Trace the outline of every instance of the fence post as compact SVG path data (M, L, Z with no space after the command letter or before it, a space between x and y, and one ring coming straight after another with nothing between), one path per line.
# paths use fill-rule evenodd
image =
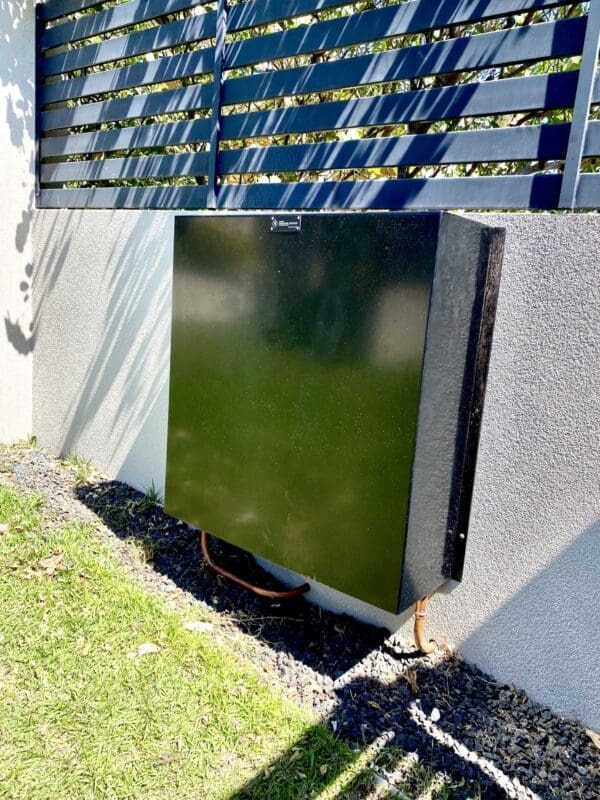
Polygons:
M581 162L583 154L595 81L597 72L597 63L600 40L600 0L590 0L589 9L578 82L569 137L567 152L565 160L559 202L559 208L566 209L574 209L576 205L576 197L580 174Z
M41 14L42 2L35 2L34 12L35 18L34 44L35 48L34 67L34 124L35 162L34 166L35 172L35 208L39 206L41 190L40 178L41 174L41 154L40 95L41 71L40 67L41 55Z
M207 208L216 210L218 203L217 195L218 191L218 159L221 121L221 111L222 77L225 55L228 11L228 0L218 0L215 43L213 87L213 96L211 126L209 141L209 148Z

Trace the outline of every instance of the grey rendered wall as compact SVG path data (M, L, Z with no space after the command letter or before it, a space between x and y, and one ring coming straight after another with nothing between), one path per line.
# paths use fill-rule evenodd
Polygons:
M569 715L578 716L600 730L600 504L600 285L598 279L600 219L597 215L504 215L482 215L478 219L507 228L506 248L479 455L464 582L438 598L433 608L433 629L439 634L446 630L466 658L503 680L523 686L536 698Z
M171 298L172 214L158 212L38 210L35 217L34 230L35 251L34 311L37 322L37 336L33 359L33 428L41 444L60 454L80 453L108 473L144 491L153 484L163 492L165 467Z
M31 230L35 188L34 165L34 87L33 83L34 61L34 21L33 0L0 0L0 305L0 442L26 438L31 429L31 399L32 351L34 338L30 287L33 257L32 253Z
M476 217L489 224L507 228L506 250L481 441L464 580L461 585L449 584L431 601L430 632L455 644L466 658L498 678L525 688L533 697L600 730L600 592L600 288L597 274L600 225L597 215L491 214ZM39 211L35 226L37 339L34 354L34 430L43 444L58 453L76 451L138 488L164 485L167 403L172 215L167 212ZM410 620L389 616L319 585L312 592L313 599L410 634Z

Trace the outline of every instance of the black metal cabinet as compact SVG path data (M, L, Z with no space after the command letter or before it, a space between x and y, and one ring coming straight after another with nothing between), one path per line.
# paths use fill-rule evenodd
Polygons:
M243 548L393 613L437 587L451 570L459 571L466 527L479 421L500 261L501 234L469 220L441 213L181 216L176 218L166 507L168 512Z

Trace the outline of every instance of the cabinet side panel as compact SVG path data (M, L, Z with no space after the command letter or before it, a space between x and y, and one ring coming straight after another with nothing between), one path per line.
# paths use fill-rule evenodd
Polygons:
M442 215L433 287L429 314L409 515L399 610L405 609L419 598L432 592L451 574L457 536L467 532L457 530L459 516L468 521L469 496L461 497L466 452L473 409L475 376L491 244L489 230L477 223L450 215ZM476 438L470 456L476 458ZM484 384L481 388L480 404L483 402ZM494 306L486 309L493 315Z

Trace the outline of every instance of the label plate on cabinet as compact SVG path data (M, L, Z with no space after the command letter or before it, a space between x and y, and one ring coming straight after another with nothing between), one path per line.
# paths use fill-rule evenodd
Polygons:
M299 215L295 216L275 216L271 217L270 228L270 232L281 233L292 233L301 232L302 228L302 217Z

